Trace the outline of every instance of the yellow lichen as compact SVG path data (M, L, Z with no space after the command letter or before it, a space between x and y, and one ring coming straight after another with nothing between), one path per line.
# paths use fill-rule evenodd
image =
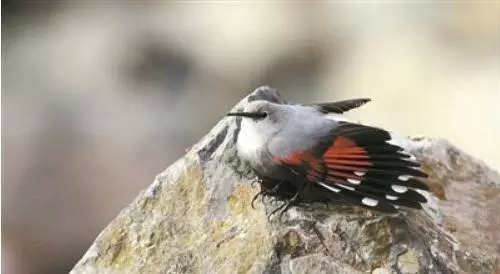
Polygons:
M402 273L416 273L419 271L420 267L417 254L412 250L409 250L404 253L398 257L398 266Z
M129 261L128 259L133 251L130 244L128 241L127 233L121 229L112 230L114 229L109 229L105 231L105 235L106 241L98 242L102 245L99 247L101 251L100 256L97 257L96 264L106 267L110 267L112 268L119 269L127 267Z
M250 203L257 191L249 185L238 185L233 192L228 198L228 203L230 210L231 217L226 224L228 228L226 235L230 237L220 245L218 249L214 250L214 261L220 263L220 271L225 273L228 272L244 273L248 272L256 261L265 261L270 255L272 249L269 236L266 230L267 221L263 211L258 206L256 210L251 207ZM230 231L231 227L236 227L237 231Z
M288 253L292 254L292 255L297 252L302 244L302 240L297 232L292 230L286 233L283 238L284 238L284 249L288 251Z
M267 221L262 208L254 209L249 205L257 190L248 185L238 185L228 199L229 216L225 219L210 221L207 217L207 203L208 198L207 187L203 179L197 156L188 154L173 171L178 172L182 168L182 173L172 174L168 171L161 179L161 183L154 188L155 193L142 192L140 196L110 224L106 231L99 238L99 253L96 258L103 268L132 273L156 273L166 270L196 273L204 273L206 265L205 261L209 261L212 267L221 273L247 273L255 263L264 265L273 252L270 236L266 229Z

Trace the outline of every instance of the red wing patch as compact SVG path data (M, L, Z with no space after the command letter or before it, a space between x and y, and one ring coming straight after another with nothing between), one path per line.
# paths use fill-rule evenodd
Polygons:
M341 180L352 179L361 179L361 177L354 174L354 172L365 172L367 168L372 166L369 157L364 149L356 145L354 141L346 137L338 137L326 151L320 157L316 156L310 151L299 151L291 154L284 158L277 157L276 160L292 166L306 165L307 169L306 175L308 180L312 183L318 180L323 180L325 176L330 177L336 177Z
M320 163L320 159L316 157L309 151L299 151L291 154L284 158L277 157L276 160L294 166L304 165L302 164L308 165L307 173L307 177L308 181L312 182L316 181L319 175L321 167Z
M356 143L352 140L346 137L345 137L340 136L336 138L332 146L334 148L340 148L351 147L355 147L356 145Z
M292 165L300 165L304 156L304 152L302 151L298 151L293 153L292 153L284 158L282 158L278 156L275 157L276 160L279 161Z
M349 138L340 136L341 137L336 138L332 145L325 151L322 157L325 164L328 170L328 174L344 178L351 178L358 179L358 176L352 175L354 171L362 172L366 171L368 167L372 166L370 158L364 148L357 146L355 142Z

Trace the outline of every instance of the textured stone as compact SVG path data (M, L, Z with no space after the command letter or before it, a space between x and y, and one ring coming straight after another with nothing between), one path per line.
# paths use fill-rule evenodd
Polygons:
M386 269L382 268L378 268L374 270L373 269L372 274L390 274L391 272Z
M398 142L414 153L431 177L428 181L434 194L426 194L429 200L423 211L405 210L397 216L382 215L352 206L333 204L327 207L321 204L291 209L284 217L283 224L274 219L267 221L266 214L276 206L267 201L257 200L255 210L250 205L251 199L258 191L254 175L246 165L238 160L234 145L241 120L237 118L224 118L197 144L182 158L156 177L152 185L144 191L104 229L71 273L364 273L368 272L377 273L492 273L497 270L500 248L500 216L500 175L480 162L442 139L420 138L412 139L401 137ZM233 110L240 110L249 100L262 99L283 103L277 91L261 88L242 100Z
M419 258L418 258L416 253L412 250L408 250L402 254L398 257L398 264L399 270L403 273L407 273L411 274L418 273L419 269L421 268L419 264Z

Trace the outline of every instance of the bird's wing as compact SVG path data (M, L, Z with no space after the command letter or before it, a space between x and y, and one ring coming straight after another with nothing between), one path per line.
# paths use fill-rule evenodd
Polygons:
M296 152L281 158L276 159L283 165L292 170L307 182L322 190L323 194L332 199L341 198L358 205L384 212L396 212L395 206L403 206L421 209L421 203L426 202L426 198L413 189L429 190L428 186L420 180L428 176L420 168L418 163L400 147L391 143L391 136L389 132L378 128L340 121L338 126L315 147L309 150Z
M353 99L334 102L324 103L319 103L309 104L305 105L308 106L313 107L326 114L328 113L332 113L341 114L352 109L359 107L371 101L371 99L365 98L362 98L358 99Z

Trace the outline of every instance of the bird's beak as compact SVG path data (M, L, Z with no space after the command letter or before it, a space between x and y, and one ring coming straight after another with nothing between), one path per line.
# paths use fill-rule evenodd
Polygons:
M226 116L236 116L252 118L261 118L266 116L266 113L256 112L233 112L231 113L227 113Z

